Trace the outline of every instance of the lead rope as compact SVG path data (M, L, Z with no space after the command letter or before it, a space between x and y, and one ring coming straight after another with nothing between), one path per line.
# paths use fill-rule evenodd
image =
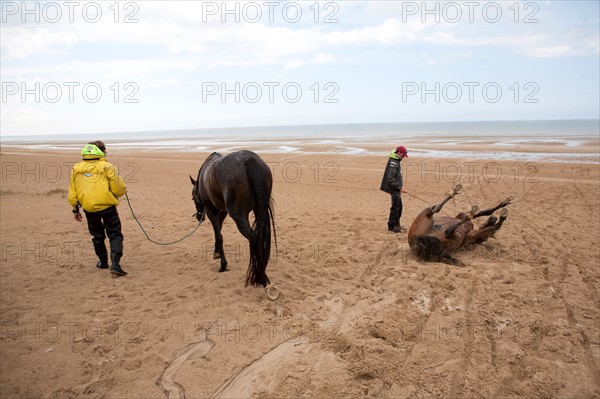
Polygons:
M149 241L158 245L171 245L182 241L190 236L201 226L202 222L203 221L199 221L198 224L192 231L181 238L175 241L167 243L164 243L156 241L150 238L146 231L143 227L138 219L135 214L132 207L128 196L126 192L125 195L127 202L132 214L134 219L137 223L146 237Z
M406 194L414 198L419 200L428 205L431 206L431 203L415 195L408 192L405 192L401 194ZM445 214L447 216L452 217L442 209L441 212Z

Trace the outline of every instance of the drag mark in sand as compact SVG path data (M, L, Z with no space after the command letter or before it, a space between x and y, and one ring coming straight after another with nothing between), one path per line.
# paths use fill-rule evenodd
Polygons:
M165 394L167 399L185 399L185 391L184 387L175 381L174 378L176 372L183 364L190 357L197 354L204 356L215 346L214 342L207 338L205 331L202 331L203 340L199 342L188 345L164 370L161 376L156 382Z
M245 367L235 374L219 387L210 397L210 399L252 397L253 393L253 386L252 382L258 378L259 374L273 372L281 366L281 360L302 352L310 348L311 344L306 339L302 339L298 343L298 337L293 337L282 342Z
M303 337L299 341L297 337L294 337L282 342L242 369L237 373L232 376L217 389L209 398L214 399L236 397L250 397L254 394L252 381L253 382L261 375L268 375L280 367L283 360L306 352L317 348ZM373 267L366 266L357 282L362 282L372 269L376 269L383 257L395 244L391 242L384 247L377 255ZM345 303L336 318L337 324L341 326L348 312L349 308ZM311 371L315 366L314 364Z

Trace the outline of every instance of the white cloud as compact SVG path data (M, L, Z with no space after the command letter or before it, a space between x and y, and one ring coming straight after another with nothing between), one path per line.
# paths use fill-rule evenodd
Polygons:
M335 62L335 58L332 54L328 53L319 53L313 58L312 63L315 64L326 64Z
M526 34L517 34L490 36L483 36L461 37L451 33L445 32L438 32L423 38L423 42L451 47L457 47L472 48L479 47L494 46L512 49L519 53L535 58L551 58L571 56L580 56L593 53L598 51L598 41L593 37L589 37L577 39L571 38L567 35L561 35L561 40L551 35L534 33Z
M76 36L65 32L56 32L46 28L41 28L29 29L22 27L9 27L2 28L2 49L6 48L6 56L10 58L25 58L37 53L52 49L52 51L61 51L55 47L63 48L71 46L78 41Z
M2 73L3 81L18 82L48 82L52 81L73 82L91 81L96 82L108 82L125 79L131 79L133 75L136 80L153 80L157 78L170 79L163 76L167 75L193 71L197 67L193 62L164 59L162 60L123 60L94 62L80 61L71 61L58 64L3 68Z
M336 62L334 56L323 58L322 54L360 52L361 48L356 46L374 44L393 48L412 43L426 43L450 47L471 47L496 46L505 47L533 57L554 57L598 53L598 37L582 34L565 36L563 32L537 29L537 33L519 31L517 25L463 24L436 23L432 20L423 23L420 18L409 18L401 14L402 5L377 2L345 7L351 12L370 16L358 26L346 26L342 24L292 24L246 23L222 24L215 16L206 23L202 23L204 11L201 4L186 2L182 4L155 2L143 2L137 16L140 22L131 24L114 23L110 17L93 24L80 20L73 23L7 25L2 28L2 55L8 59L23 59L37 54L63 52L77 45L92 45L99 43L119 45L124 44L143 46L142 53L152 59L169 57L188 57L194 68L216 68L220 66L248 66L277 65L285 69L302 67L297 59L308 59L318 63ZM144 61L135 67L144 69ZM111 11L106 10L108 16L112 16ZM387 15L381 23L381 15ZM158 61L148 61L154 65ZM103 2L104 7L111 5Z
M288 60L284 67L284 70L286 70L298 68L304 66L305 64L304 60L301 58L295 58Z
M176 85L180 83L180 79L174 78L170 78L168 79L164 79L156 81L148 85L149 88L153 88Z

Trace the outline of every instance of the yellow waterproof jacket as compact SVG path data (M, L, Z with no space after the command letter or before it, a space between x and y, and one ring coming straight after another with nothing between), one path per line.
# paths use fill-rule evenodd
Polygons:
M68 195L68 200L75 210L80 205L86 212L97 212L119 204L118 198L125 194L126 190L126 186L123 180L118 174L116 168L103 157L94 157L84 156L84 160L74 165L70 178L70 183Z

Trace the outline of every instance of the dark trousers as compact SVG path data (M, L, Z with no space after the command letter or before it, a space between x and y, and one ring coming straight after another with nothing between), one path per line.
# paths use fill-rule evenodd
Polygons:
M392 228L395 226L400 226L400 219L402 212L402 207L403 209L400 191L391 193L391 205L389 218L388 223L388 228Z
M95 252L99 259L105 261L108 255L105 243L106 236L108 236L111 250L111 255L114 254L119 258L123 255L123 242L124 238L121 232L121 223L116 206L112 206L104 210L96 212L85 212L89 231L92 236L92 240Z

